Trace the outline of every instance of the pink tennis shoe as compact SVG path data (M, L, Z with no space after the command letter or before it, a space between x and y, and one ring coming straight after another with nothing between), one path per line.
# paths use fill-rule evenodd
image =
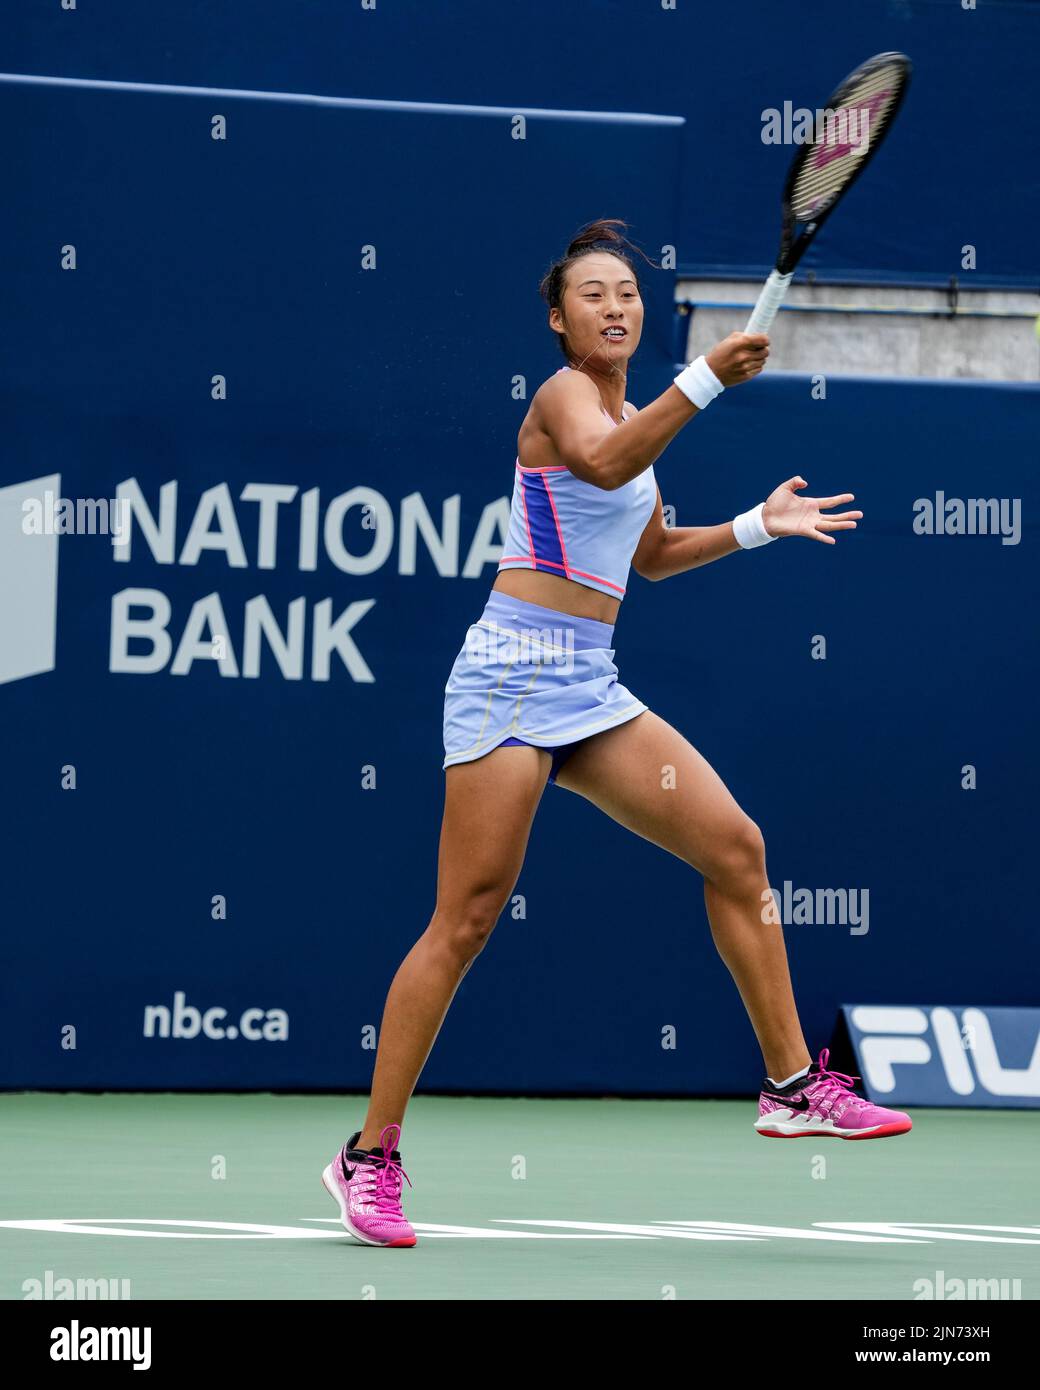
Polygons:
M401 1156L396 1147L401 1133L400 1125L392 1124L385 1127L380 1134L380 1151L355 1149L362 1132L356 1132L322 1173L323 1185L339 1206L342 1224L349 1234L365 1245L388 1247L410 1247L416 1244L415 1232L404 1216L401 1207L402 1179L411 1183L401 1165Z
M824 1049L806 1076L783 1088L776 1087L767 1078L759 1099L759 1117L755 1124L756 1131L767 1137L835 1137L852 1140L861 1140L892 1136L909 1132L913 1123L907 1114L877 1106L858 1096L852 1089L855 1078L828 1069L829 1049Z

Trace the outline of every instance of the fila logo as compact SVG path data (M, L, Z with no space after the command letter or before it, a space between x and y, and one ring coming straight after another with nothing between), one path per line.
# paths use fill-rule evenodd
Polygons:
M965 1098L981 1090L991 1096L1024 1099L1040 1099L1040 1010L1005 1011L1033 1015L1033 1027L1036 1037L1029 1065L1023 1068L1003 1067L997 1052L989 1017L983 1009L969 1006L959 1012L943 1006L932 1008L857 1006L850 1010L850 1022L859 1035L858 1049L867 1082L874 1093L890 1094L898 1087L894 1066L934 1065L933 1057L939 1059L950 1091Z
M23 527L25 515L23 503L44 494L48 489L56 496L60 495L60 473L0 488L0 685L53 670L55 665L58 559L58 534L27 534Z

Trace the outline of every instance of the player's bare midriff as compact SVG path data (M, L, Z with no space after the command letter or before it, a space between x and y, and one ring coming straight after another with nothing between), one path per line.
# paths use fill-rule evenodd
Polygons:
M492 589L520 600L579 617L614 625L621 601L571 580L539 571L519 569L512 569L499 572Z

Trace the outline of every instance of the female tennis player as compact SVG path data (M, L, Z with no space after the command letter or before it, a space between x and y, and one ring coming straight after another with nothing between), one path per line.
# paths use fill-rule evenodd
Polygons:
M860 511L830 511L855 499L849 493L820 499L800 495L807 482L794 476L734 521L707 527L666 527L653 466L671 440L721 393L760 374L768 357L768 337L734 333L685 368L661 396L639 411L625 399L626 371L640 341L644 310L624 222L610 218L585 227L540 285L566 364L539 388L520 430L510 524L498 573L482 615L468 632L445 687L444 734L446 781L435 911L392 982L384 1010L367 1118L322 1174L348 1232L367 1245L412 1246L416 1237L400 1206L404 1175L398 1145L405 1109L459 984L488 938L519 877L533 818L547 781L583 796L630 830L682 859L703 876L706 907L716 947L733 976L761 1048L765 1074L755 1127L763 1136L877 1138L909 1131L909 1116L869 1104L852 1091L852 1078L829 1070L826 1049L812 1066L796 1010L781 929L769 890L762 835L697 749L621 684L613 658L613 628L631 569L657 581L783 537L799 536L834 545L834 532L855 528Z

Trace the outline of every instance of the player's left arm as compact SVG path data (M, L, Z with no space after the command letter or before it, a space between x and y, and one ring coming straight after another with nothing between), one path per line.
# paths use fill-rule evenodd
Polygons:
M662 498L658 487L655 507L633 554L632 567L642 577L656 581L699 567L737 551L741 548L735 537L732 522L702 527L669 527L664 524ZM800 477L794 477L776 488L765 503L762 519L768 533L774 537L800 535L833 544L832 530L854 529L863 512L853 511L823 516L821 510L855 500L851 493L825 498L798 497L797 493L808 484ZM626 401L626 413L635 410Z
M633 555L632 568L642 577L656 581L707 564L739 549L731 523L702 527L669 527L664 524L661 494L659 487L654 511L641 536Z
M672 528L664 525L662 495L658 487L655 507L633 554L632 567L642 577L656 581L715 560L740 548L729 523L716 526ZM631 418L638 410L627 400L624 405L626 417Z

